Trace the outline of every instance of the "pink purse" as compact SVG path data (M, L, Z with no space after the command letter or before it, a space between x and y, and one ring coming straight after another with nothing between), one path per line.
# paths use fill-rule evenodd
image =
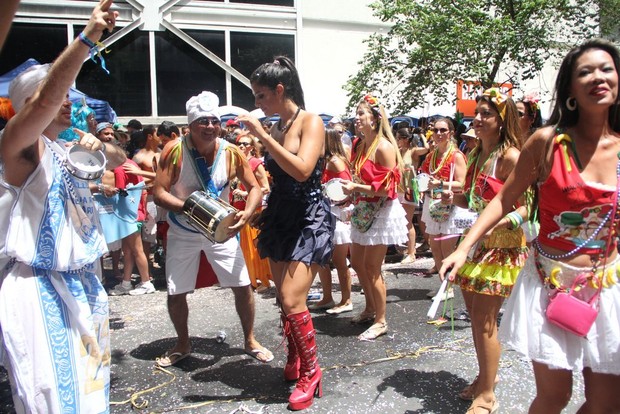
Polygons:
M575 279L571 288L565 292L559 291L549 298L549 302L546 311L546 318L553 324L580 337L585 337L588 333L594 322L598 314L598 301L602 286L600 280L597 292L586 302L572 295L578 285L588 281L585 274L581 274Z

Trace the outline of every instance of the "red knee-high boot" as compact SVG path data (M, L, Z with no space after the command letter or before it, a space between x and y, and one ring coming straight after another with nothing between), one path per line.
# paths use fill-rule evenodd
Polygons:
M283 326L283 331L287 341L287 361L284 370L284 377L286 381L294 381L298 379L300 374L300 360L292 333L291 329L291 325L284 313L281 313L281 318Z
M322 397L322 372L318 364L316 343L315 338L316 331L314 330L311 316L308 310L300 313L287 315L287 318L291 326L291 331L301 363L299 377L295 389L289 397L289 408L292 410L302 410L312 405L314 396Z

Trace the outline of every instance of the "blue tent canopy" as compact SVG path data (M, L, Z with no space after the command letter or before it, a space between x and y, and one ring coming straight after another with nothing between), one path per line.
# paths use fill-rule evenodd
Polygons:
M70 88L69 94L69 98L73 103L80 102L84 99L89 107L95 111L95 116L98 122L117 122L117 115L107 101L95 99L74 88ZM37 60L31 58L21 64L8 72L0 76L0 97L4 97L8 98L9 84L16 76L31 66L39 64Z

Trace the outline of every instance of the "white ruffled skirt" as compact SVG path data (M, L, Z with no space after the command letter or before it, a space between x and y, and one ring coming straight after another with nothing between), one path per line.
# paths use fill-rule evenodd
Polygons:
M331 213L337 217L336 226L334 232L333 241L334 245L351 244L351 232L350 215L354 205L342 206L331 205Z
M371 245L388 245L404 243L408 242L408 235L406 213L399 201L395 200L387 200L377 214L369 230L363 233L360 232L351 224L351 241L364 246Z
M506 305L506 310L503 316L499 334L500 341L505 348L514 350L534 361L547 365L552 368L581 371L585 367L591 368L593 372L620 375L620 285L617 283L602 289L599 302L599 313L587 336L583 338L570 333L548 322L545 313L548 302L547 289L542 285L536 267L533 254L531 254L520 274Z
M433 219L430 214L429 209L431 197L425 195L423 206L421 219L426 223L426 233L431 235L446 234L462 234L466 228L470 228L478 217L477 213L473 212L473 211L456 206L453 207L448 218L445 222L438 222Z

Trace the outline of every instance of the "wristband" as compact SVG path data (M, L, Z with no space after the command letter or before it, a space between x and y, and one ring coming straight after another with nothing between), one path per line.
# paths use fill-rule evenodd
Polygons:
M510 221L512 225L512 229L515 230L523 224L524 220L522 216L517 211L513 211L507 215L506 218Z
M109 75L110 73L106 66L105 61L101 52L101 49L103 49L105 53L109 53L104 44L100 42L94 42L87 37L82 31L78 36L79 40L88 47L89 47L90 57L91 60L96 63L95 56L99 56L99 63L103 70Z
M104 195L105 191L105 186L101 183L97 185L98 191L100 194Z

